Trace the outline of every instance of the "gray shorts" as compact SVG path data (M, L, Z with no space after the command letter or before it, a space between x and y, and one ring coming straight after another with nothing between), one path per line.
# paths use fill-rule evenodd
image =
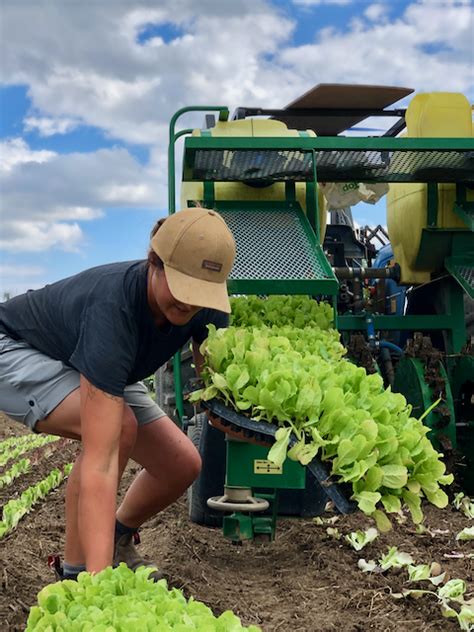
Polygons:
M58 360L54 360L33 348L27 342L14 340L0 332L0 410L14 420L19 421L33 431L36 422L45 418L73 391L79 387L80 375L77 371ZM167 415L152 399L143 383L138 382L126 387L124 393L124 400L132 409L139 425L143 425Z

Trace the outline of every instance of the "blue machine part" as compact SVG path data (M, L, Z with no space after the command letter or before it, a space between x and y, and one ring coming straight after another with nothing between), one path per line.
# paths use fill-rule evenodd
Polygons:
M392 279L385 280L386 294L385 313L395 315L403 315L405 306L406 290L408 289L404 286L400 286ZM387 267L393 258L393 252L391 244L387 244L379 250L373 264L374 267Z

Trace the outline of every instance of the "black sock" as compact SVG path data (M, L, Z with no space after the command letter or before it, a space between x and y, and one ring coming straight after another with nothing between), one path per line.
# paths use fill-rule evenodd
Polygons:
M129 527L123 524L117 519L116 518L115 529L115 541L117 542L118 539L122 536L126 534L129 535L133 535L138 529L134 527Z
M66 563L68 562L63 562L63 576L65 579L70 578L76 578L79 573L86 570L85 564L79 565L73 565Z

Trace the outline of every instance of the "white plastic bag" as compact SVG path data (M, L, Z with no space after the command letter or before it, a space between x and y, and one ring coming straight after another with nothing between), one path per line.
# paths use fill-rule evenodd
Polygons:
M335 209L339 209L354 205L362 201L370 204L374 204L389 191L389 187L387 183L376 183L339 182L335 183L319 183L328 204L328 210Z

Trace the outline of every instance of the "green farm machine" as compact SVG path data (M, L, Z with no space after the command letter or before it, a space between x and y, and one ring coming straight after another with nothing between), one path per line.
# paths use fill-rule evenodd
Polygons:
M459 465L459 479L466 492L474 492L474 139L471 103L461 94L447 93L416 94L406 108L392 106L414 91L402 88L325 84L314 88L284 109L238 108L231 117L228 107L186 107L175 114L170 125L169 162L169 211L198 204L219 210L233 232L237 243L237 257L228 285L231 295L301 294L328 301L335 307L335 323L351 359L369 371L380 371L386 385L404 395L418 417L435 402L439 402L424 419L432 430L430 436L447 458ZM159 378L160 404L170 407L198 446L203 458L203 472L190 491L190 519L208 525L224 524L225 535L237 542L262 534L274 537L276 514L307 516L321 514L329 497L342 512L351 509L338 486L325 486L325 471L288 461L278 469L266 459L269 448L230 438L207 423L202 413L195 416L181 396L186 370L182 352L173 362L175 396L164 401L166 379L171 384L170 366ZM387 228L357 230L350 221L327 221L328 211L334 220L350 195L362 188L387 192ZM369 125L376 117L393 117L393 126L381 136L361 136L358 124ZM175 142L185 135L180 206L176 206ZM186 113L206 112L204 129L175 130L177 120ZM242 416L217 408L209 413L237 427ZM381 260L373 243L383 234L390 239L385 260ZM259 434L263 425L249 420L243 434Z

